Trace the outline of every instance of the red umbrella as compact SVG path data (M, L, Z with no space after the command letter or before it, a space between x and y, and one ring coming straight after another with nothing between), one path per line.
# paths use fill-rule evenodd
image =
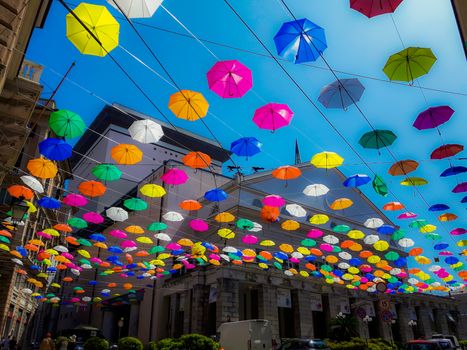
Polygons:
M464 146L459 144L446 144L435 149L431 154L430 158L433 159L441 159L449 157L451 157L464 150Z
M350 0L350 7L360 12L366 16L370 18L376 16L388 13L393 13L396 9L402 2L404 0Z

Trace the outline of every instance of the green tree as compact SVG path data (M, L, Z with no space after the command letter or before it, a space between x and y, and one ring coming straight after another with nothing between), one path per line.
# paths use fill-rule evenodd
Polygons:
M118 342L118 349L121 350L143 350L143 346L142 342L138 339L133 337L123 337L125 338L120 338Z
M330 338L338 340L349 340L353 337L359 336L357 330L358 325L358 321L354 316L350 315L338 315L330 321L329 325L330 327Z
M104 339L97 337L90 337L84 344L84 350L108 350L109 346L109 343Z

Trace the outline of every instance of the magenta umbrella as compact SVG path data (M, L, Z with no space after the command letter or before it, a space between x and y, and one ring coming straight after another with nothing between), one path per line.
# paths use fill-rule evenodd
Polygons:
M431 107L419 114L413 125L413 126L419 130L423 130L427 129L436 128L440 125L448 121L454 113L454 111L451 107L447 106L439 106L437 107Z
M180 244L173 242L169 243L166 247L166 249L171 250L180 250L182 248Z
M71 254L67 252L64 252L60 254L62 255L62 256L70 260L73 260L74 258L75 257Z
M441 256L452 256L453 254L452 252L448 251L442 251L438 254Z
M417 214L416 214L412 212L405 212L397 216L398 219L408 219L417 217Z
M136 242L131 240L125 240L127 241L122 241L120 244L121 247L124 248L136 248L137 246Z
M467 182L463 182L455 186L452 191L454 193L458 193L467 192Z
M119 239L123 239L128 237L128 235L124 232L120 230L111 230L109 233L109 235Z
M327 252L332 252L333 250L333 246L329 244L325 243L324 244L320 244L319 249L320 247L320 250Z
M99 213L95 212L88 212L84 214L82 216L84 220L90 223L96 224L100 224L104 222L104 219Z
M252 88L252 75L251 70L237 60L229 60L225 61L220 61L214 64L214 66L208 71L207 76L209 88L218 95L223 98L238 98L243 96L246 92Z
M102 260L101 259L96 257L92 257L91 259L90 257L90 262L100 264L102 263Z
M85 206L88 202L88 201L83 195L71 193L69 194L63 198L62 202L67 205L75 207L80 207Z
M274 131L282 127L289 125L292 119L294 114L288 106L284 104L273 103L269 103L257 109L254 114L253 121L259 128Z
M51 235L41 231L40 231L36 233L38 235L36 236L42 237L47 239L51 239L52 237Z
M457 228L450 231L451 236L452 235L456 235L455 236L459 235L463 235L463 234L467 233L467 230L463 228Z
M312 229L307 233L307 237L310 238L318 238L322 236L323 236L323 232L321 230L317 229Z
M266 195L262 201L262 202L264 205L272 207L280 207L286 204L286 202L281 196L277 195L268 195L267 197Z
M350 0L350 4L351 8L356 10L361 13L370 18L376 16L388 13L393 13L396 9L402 2L404 0Z
M246 244L256 244L258 242L258 238L256 236L252 235L246 235L242 237L242 242Z
M189 177L187 175L183 170L175 168L169 170L164 174L162 175L161 180L168 184L174 185L178 185L183 184L187 181Z
M200 219L193 219L195 220L190 221L189 225L192 229L196 231L201 232L207 231L209 227L207 223L204 220Z

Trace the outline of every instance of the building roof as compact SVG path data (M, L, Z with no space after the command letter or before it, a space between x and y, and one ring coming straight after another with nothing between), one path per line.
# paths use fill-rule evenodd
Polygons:
M164 133L161 142L190 150L200 151L207 154L216 160L222 163L229 159L231 152L218 146L214 141L192 133L181 128L174 129L171 125L167 123L124 106L117 104L110 106L105 106L89 126L94 132L87 130L74 147L76 151L71 159L72 168L78 163L81 157L78 153L85 154L92 144L96 142L109 126L114 125L125 129L129 128L135 119L152 119L162 126Z

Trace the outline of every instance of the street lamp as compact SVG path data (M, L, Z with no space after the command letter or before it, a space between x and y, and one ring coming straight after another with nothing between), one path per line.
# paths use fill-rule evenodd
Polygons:
M414 329L417 325L417 321L412 319L408 322L408 324L411 328L412 329L412 333L415 339L415 334Z
M365 323L366 327L367 336L366 337L366 343L368 347L369 330L368 325L368 323L372 321L372 319L369 315L365 315L365 317L361 320Z
M16 225L20 223L23 219L25 214L26 214L29 209L29 207L21 197L19 200L15 201L12 205L11 209L12 215L11 213L12 222Z
M118 326L119 330L118 335L118 339L120 339L121 335L121 330L124 325L124 319L122 316L118 322Z

